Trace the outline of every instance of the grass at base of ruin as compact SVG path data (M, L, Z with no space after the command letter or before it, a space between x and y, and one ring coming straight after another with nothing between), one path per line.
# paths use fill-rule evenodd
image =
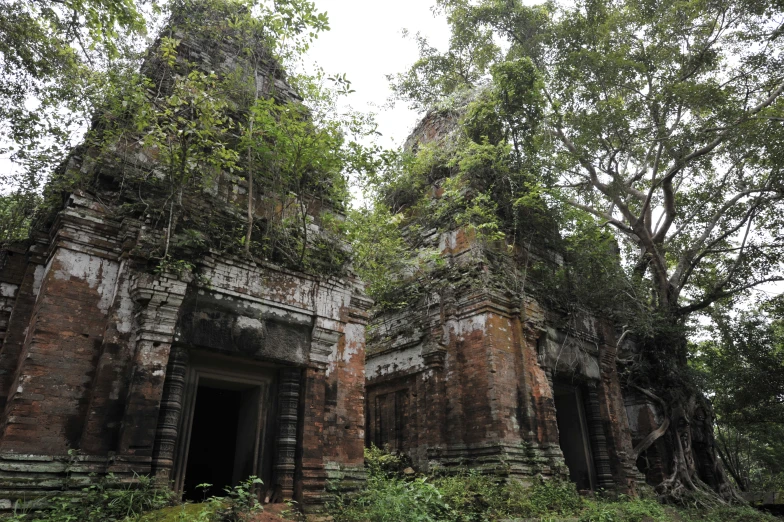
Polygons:
M516 481L500 482L498 478L469 471L455 475L417 475L408 470L408 474L402 472L405 466L400 458L374 448L366 451L366 464L369 474L367 487L357 495L345 498L337 496L336 501L329 506L329 513L336 522L477 522L530 521L555 522L560 521L583 522L773 522L779 519L748 506L725 506L706 509L664 506L651 496L639 498L603 498L601 494L591 497L580 496L573 483L554 480L536 480L526 485Z
M600 493L593 496L581 496L571 482L535 479L529 485L516 481L502 481L498 477L470 471L447 475L435 473L429 475L415 474L400 457L373 448L366 451L367 485L363 490L350 496L342 496L333 487L334 499L327 507L324 519L336 522L678 522L773 522L779 519L748 506L725 506L703 509L662 505L650 493L639 498L606 498ZM203 503L174 505L170 492L159 489L150 478L140 477L138 485L130 490L99 483L84 489L82 498L56 497L48 499L48 509L34 506L6 519L15 522L269 522L286 519L302 520L302 516L287 508L282 513L277 509L262 510L255 493L261 482L254 477L228 490L225 498L212 498Z

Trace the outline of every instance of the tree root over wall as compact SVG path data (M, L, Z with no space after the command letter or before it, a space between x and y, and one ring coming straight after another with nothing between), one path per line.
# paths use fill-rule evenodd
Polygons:
M631 457L635 461L657 442L662 441L657 447L665 449L662 459L669 460L670 466L665 471L665 478L654 487L662 502L682 505L709 508L732 504L745 504L727 475L719 458L713 431L713 411L709 400L679 372L673 372L674 365L669 367L668 378L658 380L652 377L649 366L642 375L649 384L645 387L628 382L627 387L637 391L659 406L663 419L660 425L634 447Z

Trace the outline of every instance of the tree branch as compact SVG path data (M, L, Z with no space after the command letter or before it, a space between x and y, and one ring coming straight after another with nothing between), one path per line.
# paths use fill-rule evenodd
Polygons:
M776 276L762 279L725 291L712 292L700 301L677 309L677 314L682 316L687 315L695 311L701 310L708 307L716 300L731 296L748 289L769 282L775 282L784 281L784 276Z

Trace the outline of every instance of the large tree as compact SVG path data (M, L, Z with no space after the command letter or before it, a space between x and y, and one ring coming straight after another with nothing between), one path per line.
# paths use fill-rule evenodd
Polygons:
M689 315L741 294L763 283L782 280L781 256L784 245L784 66L784 4L741 0L605 0L526 6L519 0L441 0L437 3L453 28L449 49L440 53L420 38L421 59L394 82L399 95L424 107L465 90L491 89L512 155L531 155L516 146L532 134L553 193L562 201L595 217L599 225L614 230L624 248L630 286L648 289L635 297L658 323L652 335L638 338L644 347L630 384L663 405L671 420L655 434L666 437L673 457L673 474L659 489L667 495L682 496L684 490L706 499L705 479L726 498L733 495L716 459L711 424L700 421L711 409L683 372L687 354L684 324ZM701 454L690 447L695 440L708 447ZM643 452L654 436L635 452Z
M39 194L44 180L88 122L89 117L119 68L124 68L133 57L130 52L133 40L144 35L146 25L138 4L131 0L111 1L93 0L7 0L0 9L0 156L3 160L0 182L2 214L0 218L0 240L17 240L24 237L32 215L40 202Z
M0 10L0 157L4 160L0 174L0 242L26 238L31 218L42 202L40 194L52 171L95 124L94 117L109 110L111 105L131 86L144 90L138 71L150 43L145 36L155 34L173 11L185 4L186 0L7 0ZM329 28L326 13L318 12L311 0L235 0L228 3L252 12L257 38L264 38L272 54L284 65L299 59L318 33Z

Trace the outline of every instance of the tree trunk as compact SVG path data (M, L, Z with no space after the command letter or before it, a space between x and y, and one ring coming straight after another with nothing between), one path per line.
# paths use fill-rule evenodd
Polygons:
M661 410L662 424L638 444L634 452L639 464L647 462L648 452L659 452L658 469L645 469L648 478L664 502L695 505L707 507L743 501L737 493L721 462L714 433L714 416L711 404L691 378L686 365L686 338L682 325L674 321L660 335L640 347L636 363L625 371L626 386L629 391L636 390L646 396L655 409ZM665 480L651 480L662 475Z

